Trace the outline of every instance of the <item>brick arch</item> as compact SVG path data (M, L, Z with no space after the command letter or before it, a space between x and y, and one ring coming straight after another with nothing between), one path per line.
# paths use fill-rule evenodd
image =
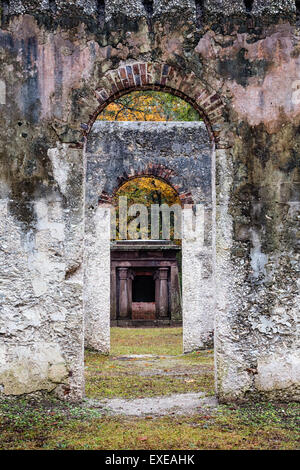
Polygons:
M173 178L179 175L173 170L161 164L150 164L146 168L141 171L132 171L129 173L125 173L118 177L117 184L112 193L110 194L105 191L102 192L98 200L98 204L112 204L114 196L121 187L128 181L135 178L149 177L153 177L159 179L163 181L172 187L177 193L181 202L181 205L190 204L194 203L191 193L184 191L182 185L179 183L174 184Z
M208 131L217 148L224 145L224 136L222 136L222 124L224 124L224 112L226 107L219 94L211 90L201 82L194 72L185 73L181 70L167 64L138 62L122 65L116 70L107 72L101 79L99 85L95 91L95 95L99 105L89 116L88 122L80 124L84 136L87 136L98 115L102 112L105 107L120 97L133 91L144 90L150 90L166 92L170 93L181 98L190 104L197 110L207 126Z

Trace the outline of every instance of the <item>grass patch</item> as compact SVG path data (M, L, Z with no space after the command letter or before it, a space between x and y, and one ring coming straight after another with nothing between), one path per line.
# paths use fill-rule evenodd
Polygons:
M71 406L54 400L37 402L21 399L16 399L0 403L0 449L103 449L107 450L136 449L220 449L255 449L286 450L299 448L299 434L297 430L297 418L299 414L299 404L277 404L263 403L238 407L226 406L220 407L217 416L203 415L196 415L192 417L167 417L155 419L139 419L119 417L104 417L94 410Z
M280 427L266 426L262 427L246 426L239 423L233 415L228 415L226 423L212 420L210 417L176 418L167 417L153 420L139 419L141 420L110 418L112 419L98 420L93 423L82 423L79 433L72 423L67 427L72 436L62 435L61 431L53 432L49 439L49 448L55 448L56 443L63 443L66 448L73 449L115 449L119 450L126 449L148 449L152 450L161 449L216 449L220 450L235 449L272 449L276 450L283 449L294 449L298 447L294 432Z
M176 393L204 392L208 395L214 395L213 354L204 352L185 356L178 356L172 357L164 356L142 359L134 358L123 360L124 358L116 356L110 357L87 351L85 356L86 372L86 395L91 398L110 398L114 397L131 398L138 398L151 397Z
M179 393L198 392L203 391L210 395L214 395L214 389L209 375L205 375L195 379L188 379L188 383L183 379L164 377L152 377L146 378L137 376L104 378L90 378L87 383L86 392L87 396L93 398L111 398L115 397L130 398L141 398L168 395Z
M111 355L145 354L170 355L177 355L182 354L182 328L127 328L113 327L111 330Z

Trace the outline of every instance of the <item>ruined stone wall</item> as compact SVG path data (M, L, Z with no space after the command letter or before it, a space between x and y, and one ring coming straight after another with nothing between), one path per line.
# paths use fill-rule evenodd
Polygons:
M154 0L151 8L146 8L142 0L96 2L92 0L18 1L2 1L0 40L0 109L0 169L2 206L1 219L1 329L1 382L4 393L30 389L32 382L27 359L46 342L51 345L39 363L47 366L35 375L35 390L58 388L56 381L78 390L82 353L80 282L72 284L72 273L79 273L81 246L80 231L83 201L80 191L83 179L79 158L80 150L98 112L118 95L139 87L167 90L184 97L201 111L215 145L214 161L215 177L214 214L216 321L215 333L217 393L222 400L244 399L253 396L286 399L297 398L299 382L299 184L300 105L299 92L299 19L294 0L254 0L252 10L247 11L243 0L204 0L203 5L192 0ZM49 257L46 263L39 263L39 278L44 290L35 291L32 258ZM52 328L50 306L62 318L60 330ZM16 363L21 365L24 387L19 389L19 380L15 375ZM64 240L52 235L54 223L61 224ZM52 379L51 364L59 364L61 372ZM43 326L28 324L28 317L41 319ZM44 245L36 239L41 230L47 239ZM54 264L57 242L63 251Z
M107 282L107 266L101 259L109 257L109 244L106 255L99 248L99 232L95 229L100 204L111 202L115 192L122 183L135 176L155 176L164 180L177 190L183 206L187 203L200 204L205 208L205 228L204 239L199 246L194 243L194 237L189 233L183 242L182 256L183 272L183 317L184 343L183 347L185 352L212 345L214 316L213 311L212 284L212 226L211 222L212 202L211 173L211 155L212 147L206 127L203 122L113 122L97 121L93 126L87 140L86 153L86 236L85 305L86 345L102 352L107 352L109 332L109 297L99 302L98 295L103 296L102 282Z
M76 400L82 396L84 386L82 361L83 357L82 339L83 331L82 304L82 250L83 232L82 179L83 169L81 153L64 145L48 150L48 157L52 164L56 187L51 188L45 183L35 191L33 201L14 201L5 181L1 183L0 240L0 255L1 275L0 286L1 296L0 319L0 381L1 387L0 392L6 395L20 395L32 392L54 392L62 398ZM27 216L30 212L31 219L26 221L15 214ZM75 167L79 182L74 179L73 166Z
M204 203L211 209L211 147L210 138L203 122L114 122L96 121L87 139L87 186L86 190L87 202L88 206L97 206L99 199L103 202L108 202L118 188L130 178L138 176L156 176L163 179L173 187L178 193L182 203Z

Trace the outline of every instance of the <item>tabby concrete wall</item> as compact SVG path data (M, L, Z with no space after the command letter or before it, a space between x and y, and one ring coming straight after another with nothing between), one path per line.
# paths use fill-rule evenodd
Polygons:
M110 274L111 270L110 263L110 207L97 204L93 210L87 207L85 222L84 265L84 306L83 313L85 320L85 329L84 336L86 347L108 355L110 348Z
M82 303L82 273L83 209L82 202L83 190L82 181L83 169L81 153L65 144L48 150L48 156L53 166L53 176L57 187L50 189L46 184L35 192L35 200L31 202L17 202L12 198L6 185L1 183L0 240L1 290L0 329L0 376L1 392L6 395L21 395L32 392L54 392L63 399L76 400L81 397L84 389L82 336L83 332ZM16 217L16 213L22 214L26 220ZM76 169L75 175L72 169L73 165Z
M155 176L164 180L176 189L184 207L186 203L202 205L205 210L205 222L204 240L194 240L194 232L185 233L182 252L183 274L183 324L184 336L183 347L185 352L201 348L212 346L214 316L213 311L212 282L212 225L211 221L212 203L211 172L211 155L212 147L206 127L203 122L112 122L96 121L87 139L86 154L87 165L86 178L86 252L85 289L87 302L85 306L86 344L101 352L107 352L109 336L109 297L99 303L99 291L103 296L103 282L107 282L110 275L103 260L109 258L110 244L106 244L106 253L99 249L99 232L95 229L99 208L104 204L112 204L115 192L123 182L133 177L146 176ZM196 270L200 276L195 276Z
M35 390L67 387L79 389L79 370L83 371L82 351L83 337L81 333L82 307L79 282L76 289L61 273L79 273L82 236L73 237L73 231L80 231L83 202L79 189L73 197L73 189L82 187L82 169L74 150L80 152L98 112L116 97L133 89L146 88L169 91L183 97L202 113L215 146L213 172L215 193L213 198L214 222L213 238L216 309L215 335L217 395L224 401L258 397L290 400L299 397L299 144L300 105L299 92L299 17L294 0L254 0L252 10L247 11L243 0L206 0L201 8L192 0L154 0L152 10L141 0L97 2L93 0L21 1L2 1L0 41L1 112L0 117L0 170L2 203L8 216L2 215L1 273L2 324L5 328L1 338L1 382L4 393L18 393L19 382L14 373L16 361L25 367L25 390L29 392L32 383L27 358L45 340L53 346L46 358L35 363L64 365L56 382L49 380L49 367L36 373ZM54 200L61 214L57 219L48 214L48 223L62 223L65 240L60 242L66 252L75 254L62 256L59 270L39 269L40 281L47 283L47 290L37 296L31 284L31 253L37 256L48 252L57 241L50 233L45 248L32 243L30 250L24 244L28 233L38 234L42 220L40 198L43 206ZM60 166L52 162L50 148L61 154L62 144L75 147L66 172L62 156ZM44 323L44 328L36 326L25 327L27 320L21 308L35 308ZM66 317L61 322L62 333L51 328L49 304L61 315L67 305ZM59 179L69 188L64 195ZM20 327L31 335L21 338ZM71 327L70 314L76 326ZM14 236L17 243L9 242ZM71 346L67 341L71 333Z

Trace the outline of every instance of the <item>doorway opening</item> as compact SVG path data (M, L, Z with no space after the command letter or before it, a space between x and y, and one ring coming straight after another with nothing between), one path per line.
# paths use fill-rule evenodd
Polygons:
M180 98L168 93L142 90L126 94L107 105L94 124L87 141L87 207L91 207L87 222L94 234L89 238L87 280L91 278L91 297L95 291L95 273L103 269L103 244L96 243L98 230L100 238L104 225L97 229L94 221L98 213L108 211L104 207L110 206L111 229L110 254L110 307L111 351L115 351L114 338L124 335L120 328L145 328L154 330L168 327L179 328L181 352L185 352L211 347L213 337L211 216L212 210L211 171L211 151L210 136L200 116L191 105ZM198 205L205 207L204 231L205 247L200 246L197 234L182 239L182 232L178 237L178 221L182 221L186 209ZM97 344L97 335L104 335L103 324L99 323L99 334L95 326L97 322L96 314L98 310L94 303L87 315L88 344ZM158 222L153 230L153 220L156 216ZM125 208L119 202L126 199ZM97 278L103 283L103 275Z
M213 346L212 258L212 239L211 142L205 124L192 106L183 100L168 93L141 90L122 96L108 105L98 117L89 135L87 147L87 206L92 208L88 218L93 234L89 239L90 278L87 269L87 279L92 278L99 269L107 276L108 258L110 270L110 355L105 357L91 351L87 352L87 395L95 397L100 393L107 397L149 397L175 393L200 392L211 394L214 386ZM200 237L191 223L192 234L184 235L181 225L186 218L186 211L195 209L197 204L204 208L204 245L200 243ZM103 244L95 243L105 228L102 221L98 229L93 217L103 219L110 213L110 242L102 252ZM103 376L100 384L96 369L101 362L111 389L103 392ZM90 314L94 319L90 333L91 339L103 333L103 323L96 332L97 320L94 307ZM99 275L99 290L104 278ZM117 364L116 372L110 368Z
M155 282L153 274L145 274L142 270L142 273L136 272L132 285L132 303L138 303L140 302L145 303L155 303Z
M129 179L117 189L113 198L115 214L113 218L115 236L111 243L111 326L140 327L181 326L182 322L181 287L180 283L181 275L181 241L176 233L177 228L176 211L181 208L181 202L177 191L164 181L152 176L140 176ZM125 202L128 209L126 222L128 229L125 235L129 237L124 240L124 234L120 202ZM167 213L160 210L163 206Z
M132 319L135 320L143 319L150 320L154 320L156 317L156 306L155 302L156 298L156 288L154 276L155 276L154 272L137 269L134 273L134 276L132 282Z

